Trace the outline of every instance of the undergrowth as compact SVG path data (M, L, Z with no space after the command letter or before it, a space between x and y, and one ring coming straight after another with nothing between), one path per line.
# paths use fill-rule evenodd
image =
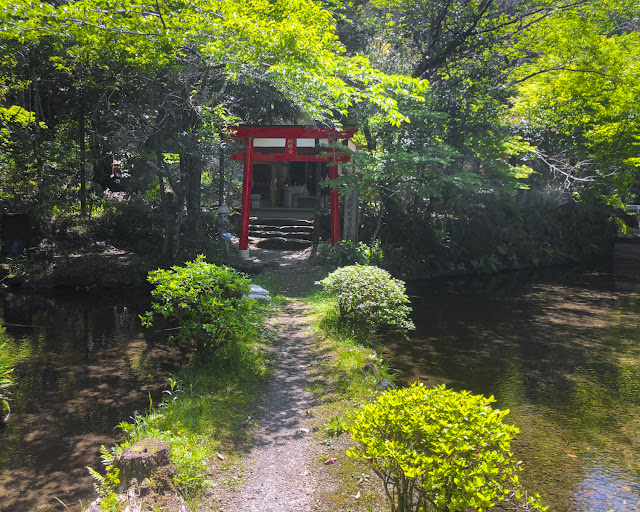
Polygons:
M257 394L271 374L267 347L272 338L272 331L264 321L258 337L244 338L223 346L208 359L194 359L169 382L160 403L150 402L148 411L141 413L135 412L128 421L121 422L118 426L123 432L123 441L111 449L102 448L102 456L106 469L106 475L90 470L96 480L101 499L100 506L104 512L115 512L126 507L126 496L118 494L118 470L113 467L114 457L139 440L152 437L167 441L171 447L173 464L176 469L175 485L191 510L197 510L199 500L206 489L221 487L229 480L227 472L232 470L237 475L240 462L239 450L250 442L251 417ZM273 314L274 308L270 305L260 307L264 317Z
M333 458L338 459L337 463L325 465L323 469L330 473L339 484L337 492L324 497L326 510L343 510L346 505L351 511L381 511L387 509L383 489L371 478L372 474L366 464L346 458L345 451L353 444L348 433L350 422L350 413L377 395L376 384L385 379L392 384L394 372L382 357L384 346L371 336L371 330L341 321L337 298L318 290L305 299L311 310L309 317L317 337L316 360L318 361L311 389L321 403L313 409L311 423L318 435L323 448L319 462L323 463Z

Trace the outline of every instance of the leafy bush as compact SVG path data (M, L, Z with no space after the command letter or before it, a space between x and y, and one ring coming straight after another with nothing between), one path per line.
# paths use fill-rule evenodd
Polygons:
M5 330L0 324L0 426L3 422L3 418L8 415L10 411L9 396L9 389L13 384L13 367L18 357L15 355L12 356L12 346L6 341Z
M328 275L321 283L326 291L337 295L341 318L371 330L376 330L385 328L405 332L414 328L413 322L408 318L412 309L408 306L409 300L405 292L404 282L391 277L387 271L375 266L355 265L340 268Z
M378 265L382 264L383 254L378 242L369 247L362 242L355 243L349 240L343 240L333 245L323 243L318 246L317 258L320 263L329 265L335 267L358 264L365 265Z
M119 247L128 247L140 253L157 253L158 247L162 247L164 234L163 230L164 222L161 210L137 201L104 201L104 207L102 215L94 217L89 224L89 237L99 240L105 240L109 244Z
M153 326L154 314L173 319L178 322L180 330L179 340L192 344L201 355L212 352L224 345L255 332L257 317L253 314L255 301L244 297L250 290L250 280L229 267L222 267L204 262L204 258L201 254L193 262L188 262L183 266L175 266L170 269L159 269L149 273L148 281L155 286L152 294L155 300L152 304L152 310L141 316L142 323L147 327Z
M546 510L540 503L539 496L529 498L519 485L517 472L522 468L511 452L510 443L518 430L515 426L502 424L502 420L508 411L493 410L489 405L494 399L464 392L455 392L444 387L428 388L416 383L409 387L385 392L372 404L366 404L363 410L354 414L350 428L354 440L359 441L359 446L348 451L350 457L368 461L373 471L382 479L385 491L393 512L485 510L498 502L510 502L524 510Z
M7 345L6 341L2 340L4 328L0 325L0 401L4 402L0 406L0 418L3 414L3 409L4 407L8 408L7 396L4 394L11 385L12 385L13 359L9 357Z

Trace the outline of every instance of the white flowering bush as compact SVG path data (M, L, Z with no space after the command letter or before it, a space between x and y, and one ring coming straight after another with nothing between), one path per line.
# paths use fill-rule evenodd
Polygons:
M353 265L340 268L328 275L321 283L325 291L336 295L339 307L341 319L374 331L387 329L402 332L414 329L414 325L410 318L411 309L409 305L410 301L405 291L405 283L390 276L388 272L376 266L360 265Z

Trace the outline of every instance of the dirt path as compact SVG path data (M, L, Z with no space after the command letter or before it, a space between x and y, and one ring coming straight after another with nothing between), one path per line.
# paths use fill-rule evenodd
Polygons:
M313 395L308 391L314 342L303 303L296 298L311 288L319 273L309 263L309 251L267 251L255 250L252 255L264 263L278 261L278 266L269 270L269 274L281 285L281 292L289 298L279 313L276 322L276 337L273 348L277 358L277 366L271 383L265 393L254 441L248 454L244 457L246 461L244 483L234 495L228 497L222 508L226 512L308 512L315 509L315 493L318 485L323 486L317 476L318 448L312 437L308 423L307 411L313 406Z
M308 358L312 339L308 325L304 320L304 311L301 303L292 300L284 306L278 318L276 346L279 356L278 365L272 382L266 393L264 407L255 440L247 457L246 483L240 490L224 507L225 512L302 512L311 510L313 503L314 482L312 477L313 449L308 426L306 412L312 405L312 397L308 390L308 379L307 370L311 364Z

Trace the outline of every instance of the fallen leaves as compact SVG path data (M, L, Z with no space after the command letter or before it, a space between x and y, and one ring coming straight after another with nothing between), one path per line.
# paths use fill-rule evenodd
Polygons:
M338 459L335 457L331 457L326 460L325 460L324 464L326 465L335 463Z

